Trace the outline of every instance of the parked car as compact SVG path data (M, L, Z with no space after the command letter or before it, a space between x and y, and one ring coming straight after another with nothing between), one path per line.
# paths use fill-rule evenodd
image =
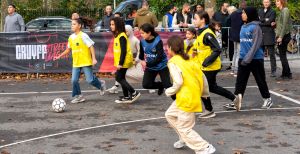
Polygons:
M125 20L125 24L132 25L133 25L133 23L134 17L132 17L132 13L135 11L136 11L142 7L142 4L143 0L126 0L121 3L114 9L113 14L117 12L118 12L122 13L123 17ZM108 31L101 27L101 24L102 20L101 20L96 24L95 29L95 31L97 32L104 31Z
M26 31L69 31L71 30L71 26L72 20L68 18L64 17L54 16L48 16L44 17L40 17L32 20L26 24Z

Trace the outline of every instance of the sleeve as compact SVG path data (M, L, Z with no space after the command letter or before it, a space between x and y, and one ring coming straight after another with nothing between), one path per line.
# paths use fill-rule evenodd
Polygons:
M71 35L68 39L67 49L68 47L70 50L72 45L70 40L71 39Z
M173 63L169 63L168 65L171 77L172 77L173 83L172 87L166 89L165 93L167 96L171 96L176 94L180 89L183 84L183 79L181 70L174 64Z
M157 27L158 25L158 20L155 14L152 13L152 22L154 27Z
M137 50L137 52L136 59L134 60L139 61L140 49L140 42L136 37L136 41L135 46Z
M147 62L146 66L148 67L152 67L158 64L162 61L164 54L163 43L161 39L158 44L156 46L156 50L157 54L155 59L149 62Z
M139 59L141 60L145 60L144 55L144 51L141 40L140 42L140 46L139 55Z
M172 21L172 27L175 29L179 29L179 27L177 23L177 13L175 13L175 14Z
M133 27L138 27L137 18L139 18L139 17L138 13L137 15L134 19L133 23Z
M127 41L125 37L123 36L121 37L120 38L120 42L121 52L119 64L120 66L124 66L123 65L125 61L127 49Z
M222 50L221 49L217 40L212 34L208 33L204 35L204 42L202 42L206 45L211 47L212 51L211 55L206 58L202 64L202 66L206 67L212 64L220 55Z
M5 19L4 27L4 31L2 32L6 32L7 28L6 29L7 25L7 19L6 21L7 16Z
M85 44L86 45L89 47L93 46L95 43L92 39L91 41L91 38L85 33L83 33L82 37L83 41Z
M279 37L283 38L285 34L286 29L290 26L288 25L289 23L290 14L288 9L286 8L282 11L283 15L283 19L282 28L280 32L279 33Z
M252 60L254 56L257 51L261 46L262 40L262 31L260 27L258 25L253 31L253 44L249 51L246 55L242 61L244 63L249 64Z
M271 27L271 23L274 22L275 22L276 15L275 11L271 10L270 9L271 13L270 11L270 17L268 18L260 18L261 24L259 25L267 27Z
M19 15L17 19L19 24L21 28L21 31L25 31L25 24L23 19L21 15Z

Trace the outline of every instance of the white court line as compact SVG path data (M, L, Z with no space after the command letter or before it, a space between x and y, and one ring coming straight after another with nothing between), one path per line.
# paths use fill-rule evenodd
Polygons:
M297 100L286 96L273 91L269 90L270 93L277 96L292 102L297 104L300 105L300 101Z
M70 93L73 91L50 91L46 92L48 91L42 92L36 92L32 91L34 92L24 92L8 93L0 93L0 95L23 95L28 94L26 95L33 94L53 94L66 93ZM99 90L85 90L81 92L85 93L90 93L99 92ZM137 89L135 90L142 91L146 91L150 89ZM257 88L257 86L247 86L247 88ZM236 87L223 87L229 89L233 89Z
M101 125L97 126L84 128L80 129L73 130L59 133L53 134L48 135L35 138L33 138L17 142L0 146L0 150L2 148L14 146L15 145L24 143L38 140L52 137L69 134L72 133L84 131L94 129L107 127L112 126L114 126L126 124L130 124L140 122L150 121L157 120L165 119L165 117L156 117L158 118L154 118L135 120L122 122L118 123L114 123L105 125ZM300 109L300 107L292 107L290 108L273 108L267 109L270 110L295 110ZM266 111L268 110L266 109L251 109L247 110L242 110L239 112L243 112L260 111ZM233 113L237 111L233 110L230 110L232 111L222 111L214 112L218 114L225 113Z

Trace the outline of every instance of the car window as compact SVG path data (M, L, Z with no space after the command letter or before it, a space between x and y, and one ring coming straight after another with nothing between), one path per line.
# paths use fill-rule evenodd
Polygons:
M71 21L69 20L61 20L59 21L61 28L66 29L71 29Z
M48 30L55 29L59 29L60 27L59 19L53 19L51 20L47 20L47 30L50 29Z
M28 28L26 29L33 30L37 30L41 29L44 25L44 20L37 20L35 21L34 21L30 23L26 26Z

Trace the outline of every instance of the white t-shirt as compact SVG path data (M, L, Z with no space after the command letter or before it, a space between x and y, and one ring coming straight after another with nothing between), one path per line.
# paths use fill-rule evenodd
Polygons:
M90 47L92 46L96 43L92 40L91 39L86 33L82 32L82 39L85 45L88 45L86 46ZM70 39L75 39L77 36L74 32L70 37ZM68 48L71 48L69 44L68 43Z

